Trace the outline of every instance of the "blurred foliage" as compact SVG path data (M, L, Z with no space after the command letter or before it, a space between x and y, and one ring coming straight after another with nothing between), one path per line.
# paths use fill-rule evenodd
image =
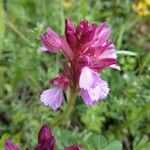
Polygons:
M108 99L95 106L89 107L85 106L79 96L76 103L76 108L73 113L71 119L66 126L53 128L53 132L57 139L57 148L60 149L67 145L76 144L82 145L87 150L120 150L123 148L129 150L148 150L150 146L150 130L149 126L150 122L150 58L150 42L149 44L150 37L148 33L150 32L149 23L149 16L142 17L138 16L132 9L133 2L129 0L82 0L78 1L72 0L44 0L40 1L34 0L0 0L0 90L0 149L3 149L3 142L8 138L12 139L14 142L19 143L24 148L29 147L32 149L36 143L38 131L43 124L49 123L59 112L53 112L48 108L43 106L39 100L39 96L42 90L50 86L48 80L57 74L59 66L58 60L60 56L53 54L44 54L39 51L40 43L39 39L40 35L48 25L51 27L59 34L63 34L64 30L64 22L65 18L70 18L76 25L82 18L87 19L91 22L95 22L99 23L105 20L111 26L112 30L111 38L115 41L116 46L118 50L118 62L121 67L121 72L108 69L102 72L102 76L110 83L110 94Z

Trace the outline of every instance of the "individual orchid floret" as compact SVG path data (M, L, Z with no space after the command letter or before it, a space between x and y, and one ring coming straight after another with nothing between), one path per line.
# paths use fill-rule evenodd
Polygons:
M48 89L44 91L43 92L40 97L42 103L44 103L44 105L48 106L54 110L54 111L58 108L59 108L63 101L63 90L66 90L67 89L69 85L69 81L67 77L65 77L67 76L62 74L57 77L49 81L51 83L55 85L55 87Z
M108 83L100 78L99 72L100 73L106 68L114 68L119 70L121 68L117 64L117 60L116 49L113 42L108 39L111 32L111 29L107 26L106 22L102 23L103 24L98 25L94 23L90 25L87 20L82 20L76 28L68 18L66 21L65 34L60 37L50 29L46 36L42 36L46 39L44 41L42 37L42 42L45 47L54 51L56 47L60 49L60 52L62 52L65 58L65 61L63 61L63 68L60 69L59 76L49 81L55 86L51 89L44 91L41 96L41 100L45 105L51 107L54 111L61 106L63 97L62 93L69 89L74 92L74 96L80 93L82 98L86 105L93 105L108 97L109 91ZM70 100L73 94L69 94L71 95ZM52 34L52 36L48 35Z
M51 129L47 126L49 125L44 125L39 132L38 137L38 145L37 145L35 150L54 150L55 148L55 146L56 142L54 137L51 131ZM69 147L65 147L64 150L82 150L84 149L80 149L82 148L78 146L67 146Z
M55 138L52 133L50 127L49 129L48 125L43 125L38 134L38 143L35 147L35 150L55 150L56 141ZM10 140L6 140L4 146L5 150L22 150L19 147ZM76 145L78 146L75 145L73 146L69 146L64 148L64 150L83 150L80 146Z
M47 31L48 32L44 35L45 34L41 35L41 40L43 45L41 49L43 51L57 52L60 48L61 46L61 38L50 28L48 28Z
M5 150L19 150L21 149L17 146L19 145L14 144L11 140L6 140L4 147L5 147Z
M55 148L55 139L53 135L52 134L51 129L47 126L49 125L44 125L40 130L38 136L38 144L35 149L36 150L54 150Z

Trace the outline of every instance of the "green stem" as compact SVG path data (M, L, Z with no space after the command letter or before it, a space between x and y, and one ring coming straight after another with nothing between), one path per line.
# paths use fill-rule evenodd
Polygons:
M70 116L73 111L75 103L76 97L76 93L74 89L72 89L70 93L69 99L68 99L66 107L63 112L63 113L59 115L56 119L55 118L51 124L51 127L56 127L54 126L62 124L68 120Z

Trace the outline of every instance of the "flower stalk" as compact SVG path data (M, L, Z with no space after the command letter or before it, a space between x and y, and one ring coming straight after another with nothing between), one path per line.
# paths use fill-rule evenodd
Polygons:
M52 128L53 127L63 124L68 121L70 116L74 109L76 98L76 93L74 89L71 89L69 97L67 101L67 103L65 108L62 114L61 114L57 117L55 118L51 124Z

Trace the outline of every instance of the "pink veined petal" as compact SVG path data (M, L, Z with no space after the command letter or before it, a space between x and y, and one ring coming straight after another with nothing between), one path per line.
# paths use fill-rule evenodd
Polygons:
M107 26L106 22L102 23L101 25L97 27L95 37L93 42L92 45L92 46L96 47L95 46L97 47L102 46L108 41L109 34L110 36L111 29Z
M60 37L50 28L47 29L47 34L49 38L49 40L48 38L49 42L53 45L57 45L55 46L60 47L61 43Z
M99 54L99 59L103 59L110 58L116 59L117 57L115 50L116 49L112 49L110 50L107 49L104 51L103 52L100 56Z
M90 98L96 100L94 101L98 101L100 99L101 100L106 98L109 92L108 83L105 81L100 79L96 84L97 84L97 85L89 89L88 91Z
M112 43L108 44L108 47L106 43L106 46L103 46L105 47L99 50L97 50L97 55L99 52L99 54L95 62L94 67L95 68L100 71L109 66L114 65L117 63L117 56L116 54L114 45ZM104 49L105 48L107 49Z
M6 140L5 143L5 150L20 150L20 148L10 140Z
M77 37L75 35L75 28L71 21L68 19L67 19L65 23L66 23L65 32L66 40L69 45L70 46L73 51L75 47L77 42Z
M52 133L50 127L49 129L48 125L43 125L39 132L38 137L38 143L35 149L36 150L54 150L55 148L55 142L56 144L55 139Z
M49 51L53 53L55 53L59 51L59 47L56 47L52 45L48 42L47 37L45 37L42 35L41 34L41 39L43 46L44 47Z
M80 56L77 61L78 67L79 65L79 69L80 71L83 67L92 65L93 61L92 63L91 57L84 55L82 56Z
M67 19L66 20L65 22L66 26L66 32L69 31L73 31L71 32L75 31L74 25L72 24L71 20Z
M84 34L82 36L80 40L80 41L82 44L86 44L90 42L90 40L91 42L94 37L96 29L96 24L92 24L94 25L91 25L91 29L90 27L87 32Z
M97 33L98 37L97 42L96 41L97 45L103 45L107 40L111 32L111 29L110 28L106 26L107 27L103 27L99 33Z
M95 86L92 87L88 90L82 90L81 95L86 105L92 105L97 103L97 102L106 98L109 92L109 90L108 83L105 81L100 79L96 84L95 82Z
M82 90L81 92L81 96L86 105L94 105L95 103L95 101L94 101L90 98L87 90Z
M79 84L80 88L86 90L90 89L93 84L95 83L95 81L99 80L99 74L88 67L86 67L82 68L82 69L79 80Z
M74 53L68 44L65 37L63 35L61 38L61 48L64 54L69 60L73 60L74 56Z
M80 147L78 146L67 146L69 147L65 147L64 150L84 150Z
M44 35L45 34L41 35L41 40L44 48L45 47L47 50L48 48L48 51L56 53L54 52L58 52L61 46L61 40L59 36L50 28L48 28L47 31L48 32Z
M102 45L95 47L95 53L94 53L96 56L100 56L103 52L109 49L110 49L110 46L112 50L111 44L112 46L112 42L108 42L106 43L103 45Z
M107 51L107 49L104 51L103 52L99 57L99 59L103 61L104 58L106 61L110 59L112 59L116 60L117 58L116 51L115 53L115 48L113 44L111 44L110 47L112 49L108 49ZM115 64L112 64L108 66L111 68L115 68L113 69L122 70L119 68L121 67Z
M88 27L88 21L86 20L82 20L78 25L76 28L76 34L79 39L83 33L84 34L86 31L87 33Z
M117 63L116 60L117 59L108 58L104 59L99 59L96 63L96 65L95 63L93 67L99 71L100 71L109 66Z
M101 39L101 42L99 44L101 43L102 45L105 41L106 43L106 41L108 38L110 34L111 30L110 28L104 28L101 33L100 33L98 37L100 41Z
M69 85L69 80L66 75L60 74L59 76L51 80L50 79L50 83L51 83L64 89L64 90L68 90L67 89Z
M62 88L57 87L53 87L55 88L48 89L44 91L43 92L40 97L41 102L45 104L44 105L48 106L54 110L54 111L59 108L62 103L63 99L63 92Z
M107 26L107 23L106 22L102 22L97 28L96 31L97 37L99 34L103 29L104 28L108 27Z
M48 126L49 125L43 125L38 134L38 143L43 144L44 143L51 138L53 138L53 136L51 130Z

